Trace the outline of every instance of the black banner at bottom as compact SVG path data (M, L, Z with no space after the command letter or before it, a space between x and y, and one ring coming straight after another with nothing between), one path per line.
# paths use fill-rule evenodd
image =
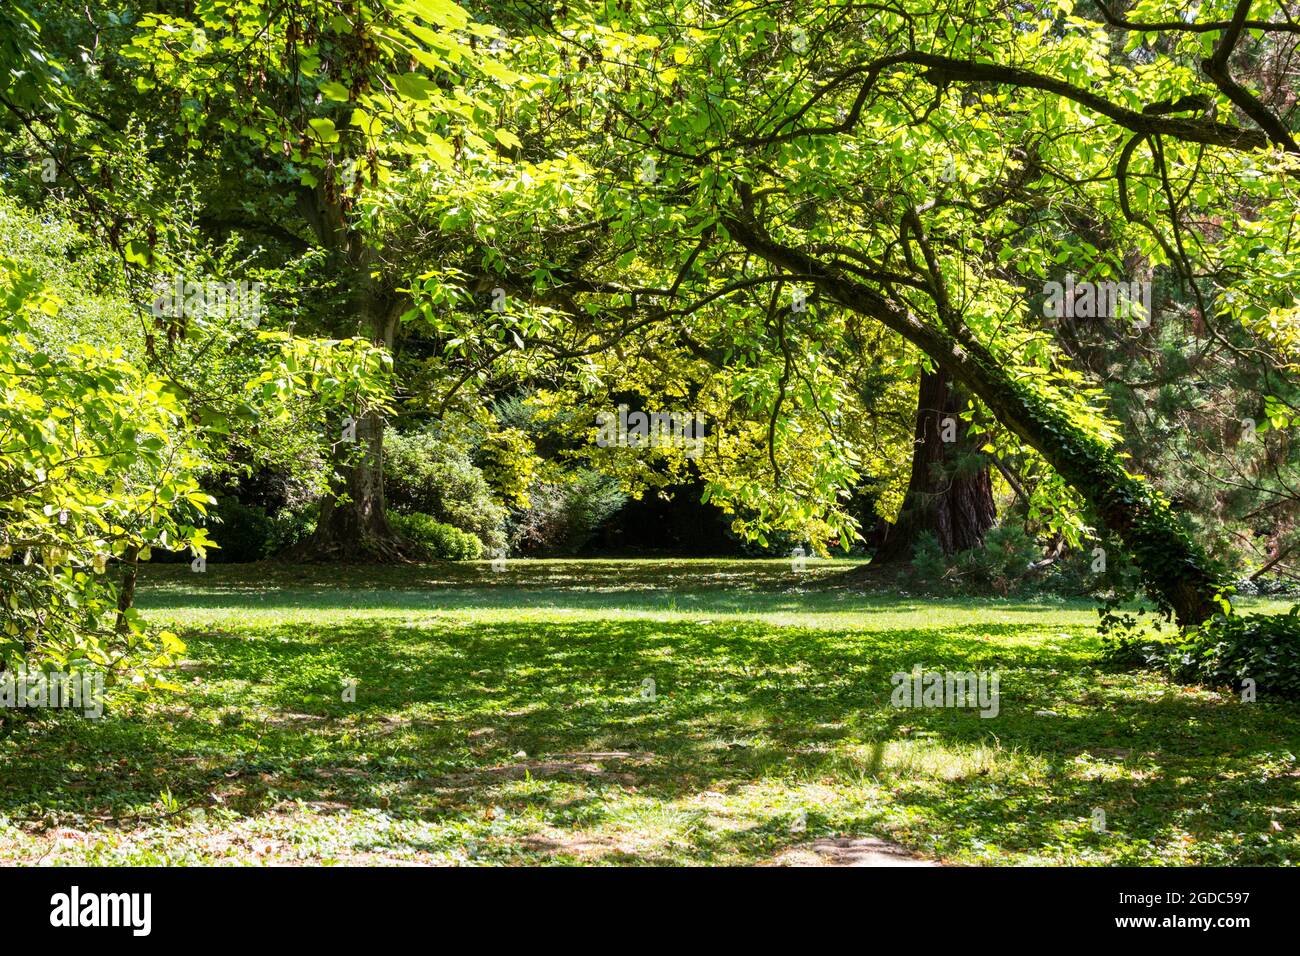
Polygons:
M487 939L505 940L516 934L612 942L689 923L692 943L715 938L732 944L751 935L764 938L782 923L877 927L929 927L938 933L969 920L983 932L1052 932L1054 938L1170 938L1185 942L1192 934L1221 944L1261 930L1277 934L1292 923L1299 880L1295 869L976 869L972 868L546 869L471 869L251 868L123 869L35 868L0 870L7 939L12 945L37 937L100 937L132 944L244 941L340 945L397 930L475 928Z

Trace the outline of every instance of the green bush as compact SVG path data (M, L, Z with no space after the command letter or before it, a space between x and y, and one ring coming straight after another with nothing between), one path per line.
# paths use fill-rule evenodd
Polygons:
M948 562L936 536L929 532L922 532L917 538L913 551L912 568L919 581L933 586L938 584L945 576L948 570Z
M203 523L216 548L207 555L210 561L236 563L253 562L274 556L310 537L315 531L317 508L314 503L281 508L271 513L262 505L244 503L232 495L217 498L218 504L210 510ZM153 560L162 563L188 563L192 556L186 551L154 551Z
M188 427L189 410L171 385L115 349L43 347L31 322L59 315L59 296L37 275L0 255L0 669L21 664L38 669L51 662L61 668L99 667L127 686L156 687L168 684L165 668L185 647L169 631L150 636L136 608L122 608L120 561L148 560L153 552L192 549L200 554L210 542L206 530L190 523L212 499L199 486L207 451L196 431Z
M1001 594L1007 594L1027 583L1034 560L1041 555L1041 547L1017 524L1006 524L989 529L983 547L969 549L950 556L944 554L935 535L929 532L921 532L913 549L912 570L917 586L934 588L943 585L964 593L984 593L991 589Z
M616 479L590 469L578 469L569 480L561 483L537 482L529 490L530 506L512 515L511 542L517 550L547 554L573 554L589 541L601 524L621 508L628 499Z
M395 531L421 548L430 560L476 560L482 555L482 544L476 536L437 520L429 515L417 512L408 514L388 512L389 521Z
M1242 690L1244 680L1251 679L1258 694L1300 700L1300 604L1283 615L1255 615L1221 614L1179 637L1167 637L1152 633L1131 615L1103 615L1103 661L1120 669L1149 668L1162 671L1178 682Z
M1101 631L1102 659L1107 666L1119 670L1152 668L1168 672L1170 655L1176 650L1176 643L1171 639L1139 629L1131 619L1129 625L1104 627Z
M1212 686L1231 686L1239 690L1244 679L1253 680L1258 694L1300 699L1300 604L1285 614L1269 615L1217 615L1174 646L1168 655L1169 671L1175 679Z
M955 564L965 586L978 589L989 588L1001 594L1008 594L1024 582L1030 571L1031 564L1041 555L1041 549L1019 524L1003 524L988 530L983 548L974 548L958 553L955 557Z
M264 544L264 555L270 557L295 546L310 538L315 533L318 510L318 506L312 503L296 507L284 507L271 516L267 537Z
M415 432L406 435L391 429L385 434L385 492L388 503L396 512L420 513L475 536L488 551L498 551L506 546L505 524L507 511L496 500L482 472L472 464L464 451L453 448L429 433Z
M1269 596L1292 597L1300 596L1300 589L1294 581L1278 577L1265 576L1256 579L1244 578L1234 583L1233 588L1234 594L1240 596Z

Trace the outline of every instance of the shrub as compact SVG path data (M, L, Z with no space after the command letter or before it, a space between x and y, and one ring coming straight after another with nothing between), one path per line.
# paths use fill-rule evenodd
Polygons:
M488 434L475 455L481 471L492 487L498 490L505 501L514 506L525 507L529 505L528 490L532 483L537 461L535 446L526 432L517 428L497 429Z
M93 348L45 349L32 339L31 314L57 315L58 301L35 275L0 256L0 668L24 664L35 669L52 662L62 669L104 668L132 686L170 686L161 671L184 646L168 631L151 638L135 608L119 613L121 560L130 568L156 551L191 548L200 553L209 542L206 531L189 523L212 501L197 483L205 453L196 434L186 427L187 411L176 390L160 378L128 361L121 352Z
M928 531L918 535L913 551L912 569L920 581L933 585L941 581L948 571L947 559L936 536Z
M1174 679L1214 686L1232 686L1238 689L1245 678L1253 680L1258 693L1295 699L1300 697L1300 604L1285 614L1269 615L1217 615L1174 646L1168 656L1168 668Z
M623 507L628 498L616 479L588 469L580 469L574 473L570 481L560 483L546 482L534 484L529 492L530 505L513 515L510 539L516 549L530 552L571 554L583 548L603 522Z
M1129 670L1147 668L1168 671L1168 661L1175 648L1175 643L1167 638L1139 629L1134 620L1123 626L1112 626L1101 631L1102 651L1101 659L1107 666L1120 670Z
M968 549L956 555L955 563L966 587L988 588L1005 595L1024 582L1035 559L1041 556L1041 549L1019 524L1004 524L990 529L985 536L984 547Z
M263 550L264 556L270 557L295 546L310 538L315 533L318 509L315 504L310 503L300 506L282 508L270 517L268 533Z
M928 531L918 535L911 563L916 585L925 587L950 586L963 593L983 593L990 589L1006 594L1026 583L1033 562L1041 553L1039 546L1019 525L1009 524L993 528L986 534L984 546L965 550L950 556L944 554L936 536Z
M390 429L385 436L385 490L388 503L397 512L422 514L475 536L487 550L496 551L504 548L506 544L505 526L506 510L494 498L491 489L482 472L471 463L465 453L427 433L402 434Z
M1283 615L1256 615L1220 614L1182 636L1171 638L1154 635L1143 629L1131 615L1103 617L1103 661L1113 666L1126 669L1146 667L1162 671L1178 682L1241 689L1243 680L1254 680L1256 693L1300 700L1300 604Z
M388 516L390 523L395 531L421 548L430 560L476 560L482 555L482 544L476 536L439 521L427 514L416 512L408 514L389 512Z
M253 562L274 556L308 538L314 533L318 508L314 501L272 510L260 504L247 503L232 495L218 497L218 503L201 522L206 529L212 542L209 546L217 549L208 555L210 561L238 563ZM161 563L189 563L191 555L183 551L153 552L152 560Z
M1234 594L1244 596L1280 596L1289 597L1300 596L1300 589L1295 582L1275 577L1263 577L1255 579L1244 578L1236 582L1233 587Z

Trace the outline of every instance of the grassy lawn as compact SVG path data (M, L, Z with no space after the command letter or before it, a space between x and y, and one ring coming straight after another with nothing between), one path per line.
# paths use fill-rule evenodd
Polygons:
M1149 675L1108 673L1096 666L1095 611L1085 602L957 600L862 594L825 586L825 565L796 576L785 562L555 562L513 562L500 574L485 564L381 570L210 565L204 576L183 566L150 568L140 599L150 619L178 631L189 647L176 678L187 691L146 702L115 701L101 722L66 716L16 726L0 738L0 862L63 864L265 863L518 863L749 864L781 861L791 848L822 836L883 836L924 857L954 864L1295 864L1300 858L1300 707L1176 686ZM985 720L973 709L895 709L889 675L914 666L1001 672L1000 714ZM1091 826L1096 808L1106 812L1105 833ZM357 681L355 703L341 699L349 680Z

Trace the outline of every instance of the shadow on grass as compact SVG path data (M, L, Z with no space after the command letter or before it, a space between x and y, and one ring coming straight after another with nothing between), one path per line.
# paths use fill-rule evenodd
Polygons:
M74 819L127 829L158 820L162 790L182 808L218 804L239 817L253 817L294 800L331 813L373 808L399 820L479 819L499 808L533 817L543 834L520 842L548 856L555 833L595 832L627 813L668 815L677 848L636 853L614 843L584 849L607 860L756 860L798 841L781 817L817 786L839 795L808 810L809 832L874 832L886 827L906 844L950 859L989 846L1010 860L1095 853L1111 861L1147 862L1195 850L1196 840L1223 841L1225 861L1247 863L1295 861L1300 778L1293 770L1300 718L1294 706L1237 703L1184 693L1139 676L1103 674L1068 640L1044 640L1042 621L864 630L785 627L747 620L552 619L539 624L448 620L434 625L343 616L324 625L273 622L242 636L199 630L185 635L193 662L178 677L191 685L178 698L120 709L97 725L64 719L33 733L21 727L0 743L6 770L0 789L0 814L22 821ZM891 674L916 665L940 669L1000 671L1000 712L991 720L964 709L898 709L890 706ZM715 795L734 801L735 826L707 826L712 811L692 803ZM1088 822L1099 807L1109 823L1096 833ZM355 702L344 701L343 688L354 680Z

